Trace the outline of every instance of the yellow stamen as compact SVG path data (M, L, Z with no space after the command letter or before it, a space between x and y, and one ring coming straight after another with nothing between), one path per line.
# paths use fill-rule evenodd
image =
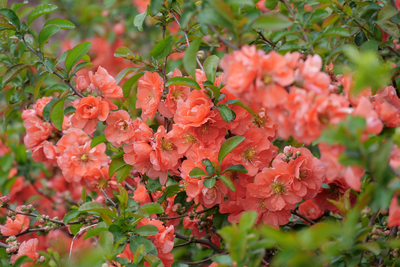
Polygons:
M161 149L164 151L172 151L174 147L173 148L173 144L172 141L166 140L163 138L161 142Z

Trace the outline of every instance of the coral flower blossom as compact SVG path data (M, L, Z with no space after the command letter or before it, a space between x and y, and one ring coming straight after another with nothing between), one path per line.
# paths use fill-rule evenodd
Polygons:
M78 99L72 102L72 106L76 108L76 112L71 119L71 123L73 127L80 128L90 135L92 135L96 128L97 121L104 121L107 119L110 109L110 101L105 101L98 97L97 98L90 95L84 98Z
M307 200L305 201L299 205L299 210L300 214L311 220L315 220L322 216L323 212L323 211L320 210L319 206L312 201L313 200ZM302 220L306 223L308 224L310 223L305 220Z
M121 87L117 86L115 79L110 75L108 74L107 70L106 70L100 66L99 66L97 71L94 75L90 70L89 75L89 77L91 81L91 82L100 92L102 97L104 97L114 99L123 97L123 95Z
M155 71L154 73L147 71L138 81L138 82L136 108L141 108L142 112L141 116L144 121L148 119L152 119L155 115L157 111L160 102L161 96L162 91L164 90L164 86L163 81L159 74Z
M48 103L52 100L52 97L44 97L42 98L37 100L33 107L35 110L37 115L40 115L38 116L43 117L43 110Z
M392 199L389 209L388 226L389 227L400 226L400 206L398 202L399 200L397 195L395 195Z
M30 220L28 216L19 214L17 214L15 220L12 220L12 219L8 217L5 225L1 227L1 234L8 236L15 236L20 233L26 231L29 227ZM21 211L20 207L17 207L16 211L21 212Z
M25 267L34 266L34 262L38 260L39 256L39 253L37 253L38 247L38 243L39 243L38 239L34 238L27 241L22 242L20 246L17 254L11 256L11 263L14 264L18 258L24 255L25 255L33 260L33 262L29 262L25 263L22 264L21 267Z
M210 120L211 110L213 104L204 92L199 90L193 90L189 95L186 101L182 99L178 100L176 112L174 118L174 122L184 129L188 127L198 127L204 124Z
M25 128L27 133L25 137L24 138L24 142L26 147L32 149L39 145L42 141L46 140L50 135L52 130L52 127L50 123L44 121L40 118L37 116L31 116L24 120L23 124Z
M104 131L106 137L108 141L112 143L114 146L119 147L125 142L128 142L133 135L134 134L134 130L132 122L128 112L123 110L119 110L110 114L106 121L107 125Z

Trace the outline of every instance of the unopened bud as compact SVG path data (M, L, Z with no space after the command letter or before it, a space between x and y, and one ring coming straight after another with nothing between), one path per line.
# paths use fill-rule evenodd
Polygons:
M201 60L205 58L205 52L201 50L202 51L198 51L197 54L197 58Z
M18 248L15 246L11 248L11 252L13 253L17 251Z
M27 209L30 210L34 209L33 208L33 206L34 205L31 204L27 205Z
M41 263L45 262L46 260L47 259L43 256L41 256L38 261Z
M7 205L10 200L11 199L7 196L2 196L4 197L0 197L0 206Z
M6 251L7 254L10 254L11 253L11 249L9 248L7 248Z
M378 235L372 235L372 239L376 240L380 237Z
M386 236L390 235L390 230L386 230L385 232L384 230L384 233Z
M172 208L173 213L174 212L178 212L181 208L182 205L179 203L175 204Z

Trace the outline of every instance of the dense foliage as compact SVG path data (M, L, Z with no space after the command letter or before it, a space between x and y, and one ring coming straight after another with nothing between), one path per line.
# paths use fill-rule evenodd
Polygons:
M193 1L171 0L105 0L101 3L95 0L43 0L38 4L0 0L0 112L2 119L0 136L0 266L154 267L205 266L399 266L400 184L400 49L400 2L347 1L339 0L215 0Z

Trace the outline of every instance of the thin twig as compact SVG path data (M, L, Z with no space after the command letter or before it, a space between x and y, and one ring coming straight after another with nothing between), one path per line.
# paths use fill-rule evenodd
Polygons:
M214 26L215 25L208 24L207 26L210 28L213 33L218 35L218 39L227 46L235 50L240 50L240 48L231 43L219 34L219 33Z
M167 220L169 220L185 217L190 215L187 213L182 215L170 217L160 217L160 219ZM195 212L193 213L197 215L198 214L204 213L215 208L216 207L218 206L215 206L207 209L205 209L204 210L197 212Z
M127 189L132 191L133 192L136 190L133 186L129 184L125 181L125 186Z
M373 225L376 218L380 212L380 210L379 210L375 212L370 218L368 225L368 227L371 227ZM360 266L364 255L364 250L361 254L359 264L360 262ZM364 238L363 243L366 243L367 242L369 238L368 235Z
M171 11L170 12L171 14L181 30L183 31L186 39L187 44L188 48L190 44L187 33L181 26L179 20L176 18L175 14ZM199 66L204 73L204 69L200 61L196 55L196 60Z
M291 214L295 215L310 223L312 225L316 224L315 223L315 222L304 216L299 213L295 210L291 210L291 212L290 210Z
M0 242L0 247L4 248L8 248L8 245Z
M17 211L12 209L8 206L1 206L1 207L11 211L17 214L23 215L31 217L37 218L38 215L39 217L39 215L31 213L26 213ZM63 225L67 225L63 222L58 220L50 219L48 220L51 221L51 222Z
M262 39L263 40L269 44L274 50L275 46L272 42L273 41L271 41L265 37L261 31L257 31L257 32L260 36Z
M230 253L228 252L224 252L222 253L216 254L211 256L211 257L195 262L182 262L182 264L191 265L197 265L203 263L204 263L211 260L212 257L220 255L225 255Z
M219 253L225 253L227 252L223 250L210 241L205 239L193 239L193 242L196 243L205 245L214 250L218 252ZM188 241L191 240L189 237L176 232L174 233L176 237L177 238Z
M174 244L174 248L185 246L190 244L194 242L193 241L189 241L181 244L175 245Z
M113 206L114 206L117 212L117 215L120 216L121 216L121 214L117 204L109 197L108 196L104 190L102 188L101 190L105 197L107 201L109 201L112 205Z
M303 28L300 24L297 24L297 25L299 29L302 33L303 37L306 42L310 44L310 49L312 53L316 53L315 52L311 43L310 43L308 38ZM293 19L296 20L296 18L295 14L288 3L287 0L278 0L280 1L285 5L290 14L291 14Z
M393 52L396 56L400 57L400 55L395 49L390 46L387 46L388 49Z
M62 77L55 69L52 73L56 75L58 77L71 88L74 94L82 98L84 98L84 96L76 90L74 86L67 80ZM38 57L44 66L44 63L40 56L39 55L34 49L29 46L25 40L24 36L23 35L22 39L26 47Z

